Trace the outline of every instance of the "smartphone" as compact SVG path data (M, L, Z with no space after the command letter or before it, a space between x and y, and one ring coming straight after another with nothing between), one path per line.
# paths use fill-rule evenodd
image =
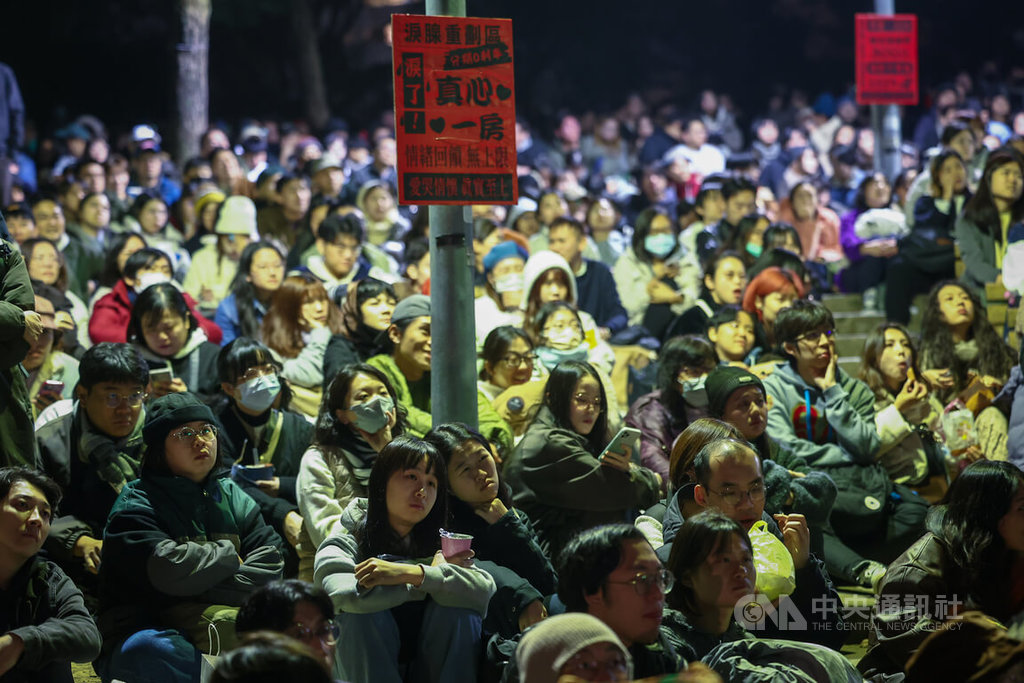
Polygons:
M171 368L167 367L150 370L149 377L151 382L170 382L173 378L173 374Z
M64 382L52 380L45 380L40 389L40 393L52 394L58 396L62 395L65 386Z
M604 458L606 454L612 452L621 454L625 452L625 446L630 448L631 457L637 457L637 448L641 434L640 430L628 427L623 427L615 436L605 449L601 453L600 458Z

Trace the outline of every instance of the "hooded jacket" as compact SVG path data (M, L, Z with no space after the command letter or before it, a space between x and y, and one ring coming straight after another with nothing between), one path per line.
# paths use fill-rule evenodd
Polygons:
M127 341L127 330L136 294L130 290L124 280L120 278L110 292L96 301L89 322L89 335L93 343L108 342L124 343ZM206 333L208 340L215 344L221 343L223 335L220 326L200 315L195 300L186 292L182 292L187 305L199 325Z
M865 383L852 377L840 368L836 368L836 384L823 392L815 386L807 384L790 363L781 366L762 382L773 402L768 412L768 432L774 440L787 443L794 455L804 458L807 464L817 468L853 464L866 465L873 464L882 444L874 420L874 394Z

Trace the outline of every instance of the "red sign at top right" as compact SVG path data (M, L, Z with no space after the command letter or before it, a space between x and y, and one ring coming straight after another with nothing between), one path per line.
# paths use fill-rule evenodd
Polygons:
M918 76L917 17L912 14L882 15L873 14L856 14L856 82L857 102L862 105L879 104L916 105L918 101Z

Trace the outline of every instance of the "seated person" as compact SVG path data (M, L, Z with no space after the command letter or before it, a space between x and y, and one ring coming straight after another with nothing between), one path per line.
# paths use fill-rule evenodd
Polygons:
M599 620L612 631L632 659L634 677L662 676L678 672L688 664L667 641L661 627L666 596L673 586L674 578L664 567L641 532L634 526L620 523L598 526L585 530L570 540L561 552L558 563L558 595L569 613L589 614ZM523 637L517 649L516 662L510 662L510 668L523 663L532 648L530 630ZM689 665L696 671L700 664L692 660ZM508 671L503 680L514 680ZM546 627L547 620L535 628ZM524 678L520 670L520 680L533 680Z
M472 567L472 549L445 557L440 548L439 528L446 524L447 502L444 462L434 447L420 439L403 435L385 446L374 463L369 482L369 498L352 500L341 519L341 528L322 543L316 554L315 582L327 592L338 612L339 636L335 671L342 679L357 681L400 681L409 666L429 681L475 681L482 620L496 585L488 573Z
M667 565L670 572L677 576L674 587L667 595L669 609L665 612L663 629L668 632L668 639L681 655L690 661L700 659L726 680L806 680L842 682L858 679L856 672L843 655L820 645L789 640L756 639L736 618L739 613L745 616L755 611L736 609L740 601L750 602L754 594L756 575L751 542L743 527L720 512L709 510L692 517L681 528Z
M148 373L148 366L137 350L130 345L104 342L90 348L81 359L79 381L74 390L76 399L70 412L40 425L35 432L43 468L63 489L64 495L59 516L55 519L46 547L51 558L90 595L97 590L96 578L102 562L104 525L121 488L139 476L143 449L142 432Z
M830 474L839 492L831 517L831 528L825 530L825 559L832 577L870 587L882 577L885 562L891 561L921 534L928 503L905 487L896 492L885 468L876 460L882 442L874 423L874 395L868 386L837 368L834 323L831 312L819 303L800 300L777 316L776 335L789 360L764 380L764 386L773 402L768 411L768 433L771 438L787 443L794 455L805 459L807 465Z
M100 634L84 603L82 593L57 565L43 558L39 553L48 537L54 512L61 499L60 487L51 479L36 470L16 467L0 469L0 517L3 521L0 537L0 653L0 678L6 681L29 682L72 681L70 662L90 662L98 655L101 643Z
M667 490L670 467L669 455L676 439L691 422L705 414L706 395L703 391L704 378L717 365L714 350L707 340L695 335L670 338L662 347L659 354L657 381L659 386L656 390L637 399L625 417L625 425L640 430L640 461L643 466L661 475L663 490Z
M528 333L531 329L537 353L544 367L550 371L559 363L567 360L588 361L606 376L610 375L615 361L614 350L604 341L592 345L587 337L586 322L581 318L575 306L565 301L553 300L541 305L527 327Z
M128 340L145 357L151 373L170 370L170 375L153 375L150 386L151 393L155 398L169 393L189 391L207 402L217 393L216 360L220 347L210 341L189 307L182 293L171 283L160 283L148 287L139 294L132 308L127 334Z
M779 629L773 621L765 621L765 629L758 629L759 636L815 642L838 650L848 637L837 609L825 609L819 605L838 604L839 599L822 561L811 552L810 531L806 517L802 514L780 512L770 516L765 509L766 487L760 459L748 444L729 439L708 443L694 459L694 500L701 508L718 510L736 522L749 533L755 522L763 520L768 524L768 531L781 541L792 558L795 569L796 589L788 598L809 622L807 631ZM678 533L673 540L673 549L678 537Z
M941 403L945 405L970 385L975 377L989 390L997 393L1007 380L1015 361L1015 355L989 321L982 303L974 291L958 281L948 280L937 283L931 290L922 320L920 366L926 379L932 384ZM987 458L997 460L1006 459L1006 419L998 409L990 406L977 415L975 424L980 448Z
M778 357L775 351L777 343L774 334L774 326L778 313L791 305L796 299L804 298L805 289L801 278L791 271L774 266L766 268L751 279L745 291L742 304L744 310L756 316L755 325L755 353L759 360L769 361Z
M332 683L332 678L313 648L298 639L269 631L257 631L244 636L241 646L220 657L209 679L210 683L276 683L282 680L300 680L304 683Z
M224 332L220 344L225 345L238 336L246 336L257 339L261 337L262 321L275 291L281 286L285 273L285 260L278 248L271 242L260 241L251 243L242 251L237 271L229 292L217 307L214 319Z
M1021 554L1024 550L1024 534L1020 531L1024 515L1024 472L1007 462L978 461L968 466L952 484L942 504L933 508L929 514L926 533L890 565L879 588L879 594L892 599L877 604L872 616L871 646L858 668L869 675L901 672L921 643L947 619L960 614L971 605L992 619L1007 623L1020 613L1024 605L1017 587Z
M214 642L227 649L234 643L233 620L238 607L255 587L281 577L283 541L261 518L258 506L230 480L213 473L220 454L212 411L189 393L173 393L149 403L143 434L147 449L140 478L125 485L110 514L104 533L104 563L101 572L99 624L104 637L103 653L94 665L103 681L155 679L166 681L193 681L199 678L202 652L210 652Z
M753 315L733 305L721 306L707 321L706 336L714 346L719 363L746 368L754 360L751 355L755 342L755 323Z
M503 473L512 489L515 503L532 518L545 551L557 550L583 529L624 519L628 511L647 507L658 500L661 480L659 475L632 462L630 452L601 454L614 436L608 432L608 402L597 371L589 364L581 361L564 361L552 371L545 388L543 404L524 436L505 463Z
M942 406L934 395L932 387L917 365L918 354L908 331L900 323L882 323L869 335L864 348L859 377L875 394L875 421L881 440L879 459L894 482L915 486L926 483L930 475L939 474L944 481L946 475L944 459L940 454ZM973 456L981 456L980 450L975 445Z
M122 276L113 286L112 291L96 301L89 322L89 334L93 344L105 341L123 343L127 341L128 324L133 306L138 296L151 285L172 282L172 268L170 259L164 252L154 248L143 248L131 254L125 263ZM218 325L202 316L194 299L185 292L183 297L191 314L212 343L219 344L222 338L222 331Z
M306 264L309 271L322 281L330 299L336 302L339 298L337 295L345 286L368 277L384 281L393 281L395 277L387 271L372 265L361 252L364 239L364 230L362 218L357 213L353 212L346 214L331 213L321 222L316 231L316 255L310 257Z
M227 295L231 284L236 275L241 254L254 235L256 226L256 208L251 199L243 196L233 196L224 201L223 196L220 205L215 208L216 216L212 234L202 236L202 247L193 253L192 262L184 278L183 288L198 301L202 311L212 317L221 300Z
M755 210L757 189L753 182L743 177L736 176L725 179L722 185L722 197L725 202L721 220L712 225L708 225L694 240L698 263L706 264L716 252L735 243L739 231L738 226L742 218Z
M391 345L386 333L391 322L391 318L398 300L393 286L372 277L349 284L341 307L342 331L331 336L324 354L324 390L326 391L331 381L346 366L364 362L371 357L388 351Z
M270 582L254 590L240 606L235 623L236 634L240 641L247 634L259 631L271 631L285 634L303 643L319 656L328 672L333 665L334 655L338 632L334 622L335 612L331 600L323 590L304 581L290 579Z
M516 650L516 657L520 683L556 683L569 677L575 681L601 680L594 677L598 675L611 676L602 680L626 681L632 680L632 659L619 638L603 621L585 613L564 613L547 619L525 634Z
M611 270L604 263L584 257L584 249L588 245L583 225L570 217L559 217L554 220L549 228L549 249L563 257L567 261L574 277L577 294L576 301L580 310L591 316L596 324L600 339L606 340L627 326L627 315L619 297Z
M405 411L398 406L394 390L385 375L376 367L361 363L344 367L328 388L311 444L302 456L296 486L297 501L303 520L303 545L315 549L328 537L341 530L340 521L345 509L355 498L367 498L370 473L379 453L393 438L405 432ZM304 556L300 558L300 577L312 576L312 565Z
M398 404L407 411L407 424L408 433L415 436L423 436L432 427L432 418L430 414L431 398L431 381L430 372L431 350L430 321L431 317L430 298L424 295L413 295L399 302L392 315L388 335L393 347L391 354L379 354L369 359L367 363L378 368L386 375L398 398ZM512 443L511 429L497 414L489 402L478 400L478 423L482 434L502 451L507 453Z
M491 446L482 436L459 423L444 423L433 428L424 438L436 447L446 462L451 520L446 528L451 532L472 535L474 553L480 567L491 574L499 589L492 599L484 628L511 638L548 615L542 599L555 593L557 580L550 561L540 548L534 531L525 513L512 507L512 491L501 479Z
M502 325L521 326L523 322L522 301L524 297L524 280L523 269L529 254L518 242L509 240L498 244L488 251L482 262L484 277L483 293L474 302L477 348L481 348L484 340L491 330Z
M706 262L701 296L696 302L694 306L675 319L666 332L665 338L682 334L702 334L707 327L708 321L721 306L738 306L742 304L744 288L746 284L746 270L743 260L737 252L725 251L715 255Z
M244 467L232 479L257 502L263 517L293 549L299 547L303 522L297 504L296 482L302 454L313 435L313 426L302 415L288 410L279 375L280 367L265 346L247 337L239 337L220 349L216 361L217 376L220 382L221 396L213 408L221 429L218 436L224 461ZM271 466L273 477L250 479L247 473L260 470L263 466ZM311 558L316 549L307 544L301 549ZM289 550L286 560L294 560L293 552ZM295 567L288 566L290 574Z
M22 365L27 372L28 395L36 418L46 407L59 400L71 398L78 381L78 361L62 351L63 337L59 332L55 316L56 312L52 303L39 294L35 294L35 310L41 317L43 330L33 343L22 361Z

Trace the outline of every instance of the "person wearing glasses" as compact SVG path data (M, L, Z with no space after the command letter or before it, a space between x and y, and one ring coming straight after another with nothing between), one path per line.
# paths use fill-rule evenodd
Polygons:
M514 492L512 500L532 518L542 546L547 552L560 548L577 533L592 526L624 520L630 511L653 505L660 496L661 476L632 462L630 451L602 453L610 443L608 401L598 373L590 363L573 360L555 365L545 387L543 402L533 421L505 464L503 474Z
M104 524L120 490L139 475L143 448L142 431L149 366L139 352L129 344L104 342L87 349L80 362L74 402L66 413L48 420L45 412L35 434L43 468L62 488L64 493L59 516L54 522L46 546L48 554L71 577L87 596L94 596L97 588L96 577L102 564Z
M523 436L535 408L541 400L547 371L539 361L532 341L522 328L509 325L502 325L490 331L484 341L479 357L478 402L490 404L501 418L508 424L517 440Z
M811 468L827 472L839 490L828 528L824 529L825 559L830 575L842 581L850 581L872 588L882 579L886 563L891 562L922 534L928 503L906 487L893 483L883 465L878 460L882 442L875 424L875 393L864 383L838 368L832 312L819 303L800 300L778 314L775 326L776 338L789 361L762 382L772 400L767 416L769 437L786 445Z
M769 532L782 542L792 558L795 569L796 590L788 596L794 607L808 620L807 630L781 629L773 620L764 620L764 627L757 630L757 636L818 643L839 650L848 636L838 609L824 609L819 605L838 604L839 597L822 562L812 551L811 533L806 515L795 512L780 511L771 515L765 510L768 492L761 460L749 444L733 439L721 439L705 445L693 460L694 478L693 499L701 508L718 510L749 532L755 523L764 520ZM683 519L666 519L665 542L672 547L659 556L671 557Z
M103 681L126 680L194 681L199 679L201 653L216 654L233 646L235 639L233 624L238 607L253 589L281 577L283 566L283 540L262 519L258 505L231 480L216 473L220 453L213 413L192 394L178 393L161 397L149 403L142 433L146 449L140 478L124 485L112 509L104 531L105 562L100 574L100 603L98 621L105 645L94 667Z
M787 680L848 681L860 678L850 662L837 651L818 644L771 638L763 639L756 637L737 620L738 605L748 603L755 591L756 572L753 547L747 532L740 524L719 511L709 510L688 519L681 528L667 565L675 578L674 585L666 591L667 608L664 615L663 627L667 632L667 639L681 656L690 661L701 660L725 680ZM751 612L743 608L744 622L750 619Z
M240 640L246 634L258 631L271 631L285 634L308 646L313 653L319 656L329 672L333 664L339 628L335 623L335 610L330 598L323 590L307 582L295 579L289 579L270 582L254 590L246 599L239 609L235 625L236 634Z

